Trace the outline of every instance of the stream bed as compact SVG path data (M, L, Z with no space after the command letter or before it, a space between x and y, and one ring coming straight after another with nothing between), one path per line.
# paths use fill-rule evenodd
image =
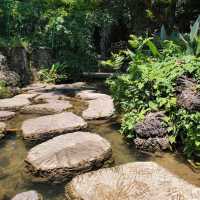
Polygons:
M8 200L18 193L29 190L35 190L42 194L45 200L64 200L64 186L66 183L55 185L46 184L42 183L36 183L32 182L29 176L24 173L24 160L26 156L28 151L32 147L24 142L20 132L21 125L24 120L37 117L38 115L23 114L18 114L15 118L7 122L8 128L13 129L17 129L17 131L13 133L8 134L4 140L0 144L0 200ZM106 121L107 120L90 121L87 130L94 133L97 133L108 140L111 144L113 152L113 157L115 161L114 165L118 165L123 164L130 162L143 161L154 161L185 180L200 187L200 174L194 172L187 164L183 157L180 155L170 153L148 154L139 152L125 142L119 132L119 128L120 126L119 121L116 117L111 119ZM78 101L72 102L74 109L72 111L77 114L81 115L80 114L85 107L85 105Z

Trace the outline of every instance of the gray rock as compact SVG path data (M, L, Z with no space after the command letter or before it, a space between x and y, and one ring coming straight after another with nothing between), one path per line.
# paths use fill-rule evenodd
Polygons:
M5 121L10 119L14 117L15 117L16 113L15 112L7 111L0 111L0 121Z
M142 138L157 137L162 137L166 135L167 133L167 128L164 126L163 121L164 123L163 119L165 116L163 112L154 112L156 113L151 113L147 114L142 122L137 123L134 130L135 130L137 136Z
M17 98L13 97L13 98L0 99L0 110L4 110L15 111L19 110L23 107L31 104L31 102L26 98Z
M151 137L147 139L136 137L138 138L134 139L134 143L137 149L144 151L148 151L151 152L160 151L164 150L169 149L170 145L169 143L169 139L166 137L159 137L151 138Z
M101 169L96 171L77 176L66 186L66 196L67 200L134 200L199 200L200 194L200 188L190 184L183 180L179 178L162 167L152 162L134 162L112 168Z
M81 173L87 172L100 167L104 164L104 162L110 158L112 153L111 150L111 146L108 141L104 139L98 135L87 132L76 132L59 136L47 141L32 148L29 152L27 157L25 161L27 171L33 176L35 181L49 181L53 183L58 183L63 181L68 180L77 175Z
M33 190L34 191L29 191L20 193L16 195L16 196L11 199L12 200L42 200L42 196L40 194Z
M53 115L49 115L33 119L29 119L23 122L22 127L22 134L25 140L30 140L28 141L37 140L46 140L55 136L82 129L87 127L87 123L80 117L70 112L64 112L62 113Z
M54 114L63 112L72 107L72 106L69 101L65 101L57 100L56 101L52 101L48 103L43 104L39 104L26 106L25 107L21 109L21 113L43 114L47 115L45 114Z
M177 105L178 105L187 109L187 110L194 111L200 111L200 93L197 88L197 84L195 80L187 77L186 76L182 76L177 79L177 85L176 89L177 93Z
M25 99L32 100L40 94L29 94L23 93L25 94L20 94L15 96L15 98L21 98Z
M109 118L114 114L115 110L113 101L110 97L108 98L98 98L94 100L88 101L88 105L89 104L87 109L83 111L82 115L84 119L90 120L101 119L105 119Z

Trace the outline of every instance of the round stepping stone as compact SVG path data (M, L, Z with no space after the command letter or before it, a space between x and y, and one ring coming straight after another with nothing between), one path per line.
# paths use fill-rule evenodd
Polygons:
M95 92L95 90L85 90L78 92L76 95L76 97L80 98L84 100L93 100L99 98L112 98L108 95L104 94Z
M88 102L88 108L84 111L83 111L82 115L84 119L90 120L101 119L105 119L110 117L114 114L115 110L113 100L110 98L97 98L97 99L89 101Z
M22 127L22 133L25 140L46 140L55 136L56 136L70 132L76 131L87 127L87 123L80 117L70 112L64 112L62 113L53 115L49 115L32 119L29 119L23 122Z
M38 193L35 191L26 191L28 192L23 192L18 194L14 197L10 200L42 200L42 196Z
M63 181L68 180L77 175L100 167L104 164L104 162L110 158L112 153L110 143L106 140L98 135L87 132L76 132L59 136L47 141L32 148L29 152L27 157L25 161L27 171L34 177L36 181L48 181L57 183Z
M56 100L58 101L53 101L49 103L33 105L25 106L25 107L21 109L21 113L25 113L29 114L27 113L34 114L54 114L63 112L72 107L72 106L69 101L64 101Z
M2 99L0 101L0 110L4 110L15 111L19 110L23 107L31 104L31 102L26 98L18 98L12 97L14 98L10 98Z
M200 188L190 184L172 174L165 169L152 162L134 162L136 163L131 163L112 168L102 169L92 172L77 176L66 186L66 196L67 200L75 200L79 199L84 200L151 200L195 200L199 199L200 195Z
M15 112L7 111L0 111L0 121L5 121L10 119L14 117L15 117L16 113L15 115Z
M6 130L6 124L2 122L0 122L0 139L1 139L6 135L4 134Z

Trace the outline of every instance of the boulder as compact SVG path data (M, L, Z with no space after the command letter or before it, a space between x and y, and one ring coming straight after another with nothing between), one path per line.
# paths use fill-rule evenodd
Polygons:
M82 115L84 119L90 120L101 119L105 119L109 118L114 114L115 110L113 100L110 98L97 98L97 99L89 101L88 100L88 104L89 104L87 109L83 111Z
M21 98L25 99L32 100L40 94L29 94L23 93L25 94L20 94L15 96L15 98Z
M135 200L198 200L200 195L200 188L190 184L183 180L179 178L162 167L152 162L135 162L111 168L102 169L77 176L66 186L66 199L69 200Z
M7 111L0 111L0 121L5 121L10 119L14 117L15 117L16 113L15 112Z
M185 76L182 76L177 79L177 85L176 89L177 93L177 105L185 108L190 111L200 111L200 93L197 86L198 86L195 80L191 78L189 78Z
M166 123L164 123L165 114L162 112L153 112L147 114L142 122L138 122L135 126L134 130L136 134L136 138L134 140L135 147L140 150L152 152L165 150L169 148L170 144L167 135L168 132Z
M167 133L167 127L162 123L164 122L163 119L165 116L163 112L153 112L155 113L151 113L147 114L142 122L138 122L135 127L134 129L136 133L137 137L143 138L156 137L162 137L166 135Z
M18 194L11 199L12 200L42 200L42 196L38 193L36 191L32 190L32 191L23 192Z
M104 164L104 162L110 158L112 153L111 150L111 146L108 141L96 134L91 133L87 132L76 132L59 136L47 141L32 148L29 152L25 161L27 172L33 176L33 180L38 181L48 181L52 183L58 183L63 181L68 180L77 175L86 172L99 168Z
M0 139L2 139L5 135L6 128L6 124L2 122L0 122Z
M31 104L31 102L26 98L17 98L13 97L13 98L0 99L0 110L4 110L15 111L19 110L23 107Z
M41 104L31 105L25 106L25 107L21 109L21 113L40 114L45 114L43 115L50 114L54 114L63 112L72 107L72 106L69 101L65 101L57 100L56 101L48 102L50 103Z
M53 115L49 115L32 119L29 119L23 122L22 127L22 133L25 140L33 141L36 140L46 140L52 138L52 137L82 129L87 127L87 123L80 117L70 112L64 112L62 113Z

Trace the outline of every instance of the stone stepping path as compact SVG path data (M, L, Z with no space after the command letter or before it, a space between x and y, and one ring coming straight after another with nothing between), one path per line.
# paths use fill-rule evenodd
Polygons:
M23 108L22 108L20 112L22 113L29 114L45 114L43 115L50 114L54 114L63 112L70 108L72 108L72 106L69 101L55 100L57 101L51 101L48 103L32 105L26 106ZM0 115L1 117L1 113Z
M80 117L76 115L71 112L64 112L62 113L53 115L49 115L32 119L25 120L22 125L22 134L25 140L32 141L37 140L46 140L62 134L79 130L87 127L87 123Z
M1 110L13 111L17 111L21 109L23 107L31 104L31 103L28 98L24 98L14 97L12 98L0 99L0 110L3 111Z
M76 97L80 98L84 100L87 100L88 104L88 108L84 111L83 111L82 115L84 119L91 120L105 119L109 118L113 116L115 112L114 104L112 98L108 95L100 93L98 93L93 90L85 90L76 94Z
M76 132L59 136L47 141L32 148L29 152L27 157L25 161L28 172L39 181L48 181L56 183L71 179L73 177L81 173L90 171L94 169L100 168L104 163L107 160L111 157L112 152L110 143L99 135L87 132Z
M31 191L23 192L18 194L11 199L12 200L41 200L43 199L41 195L35 191L33 190Z
M15 112L7 111L0 111L0 121L6 121L14 117L15 117L16 113Z
M113 168L101 169L97 171L92 172L77 176L66 186L66 196L67 200L75 200L79 199L84 200L151 200L199 200L200 194L200 188L199 188L188 183L172 174L165 169L155 163L151 162L136 162L118 166Z

